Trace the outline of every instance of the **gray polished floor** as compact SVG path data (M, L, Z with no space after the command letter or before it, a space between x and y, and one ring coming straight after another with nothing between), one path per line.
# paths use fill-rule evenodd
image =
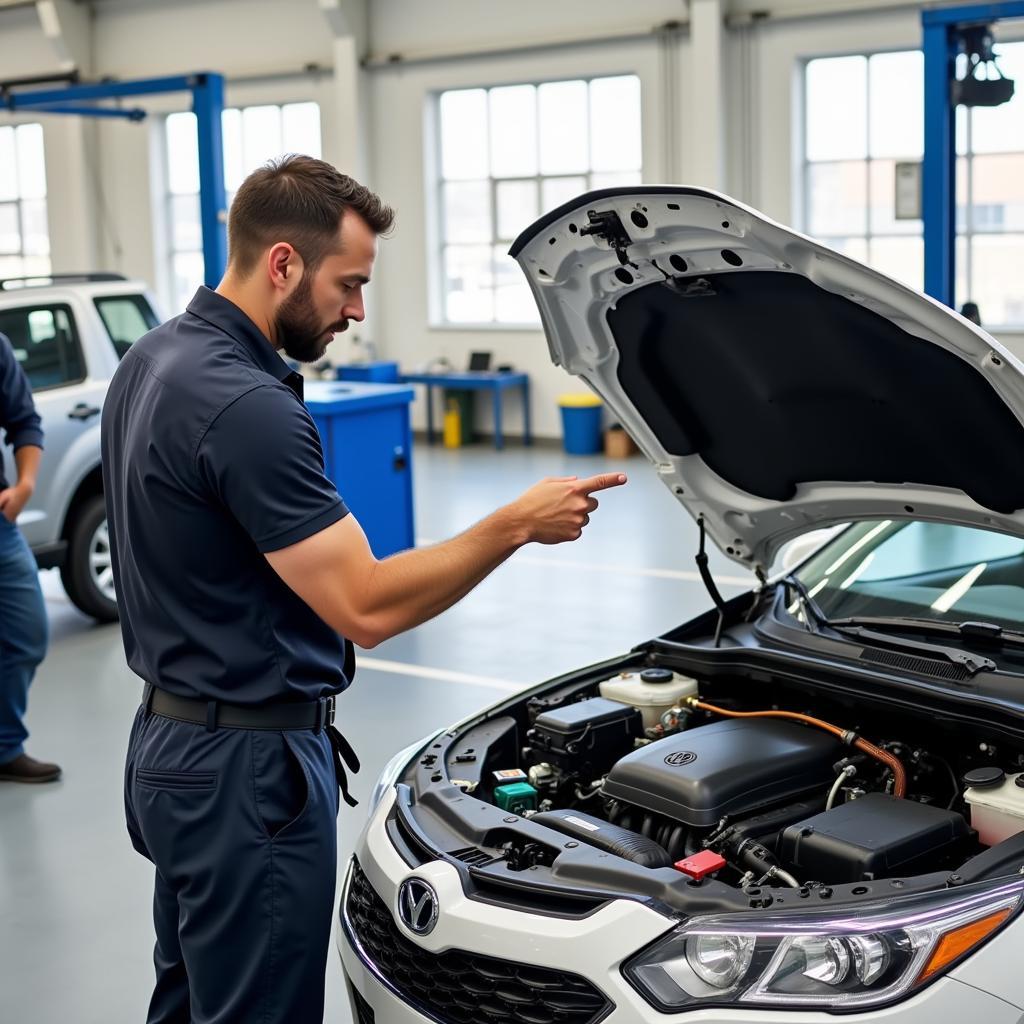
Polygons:
M340 700L340 725L355 741L365 764L353 787L364 798L391 752L498 699L512 690L620 652L704 610L710 603L695 574L696 528L639 456L613 466L601 457L570 457L550 448L492 450L480 445L453 452L418 446L415 456L417 533L422 543L445 538L469 525L543 476L593 473L623 467L630 475L629 486L600 495L603 504L579 543L524 549L459 605L438 619L363 656L357 683ZM122 761L129 724L139 698L140 683L125 667L119 632L84 619L68 604L55 573L42 574L52 626L52 648L30 692L30 753L63 763L64 781L43 788L0 783L0 1020L14 1024L115 1024L143 1021L152 980L150 904L152 868L133 852L124 830L121 796ZM340 969L332 947L329 959L326 1021L349 1022ZM362 822L362 811L343 808L339 821L341 856L346 859ZM745 574L715 552L711 559L727 596L736 592Z

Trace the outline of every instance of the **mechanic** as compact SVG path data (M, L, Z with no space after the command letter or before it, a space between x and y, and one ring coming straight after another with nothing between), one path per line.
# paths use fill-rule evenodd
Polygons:
M45 656L48 638L48 622L35 559L15 522L33 493L42 456L43 432L27 378L7 337L0 333L0 425L5 431L7 444L13 448L17 475L16 483L9 485L0 469L0 782L39 783L57 780L62 772L57 764L38 761L23 751L28 734L23 721L27 706L28 690L36 670Z
M343 767L358 768L354 753L334 727L334 698L353 681L352 641L366 649L432 618L457 602L522 545L576 540L598 504L592 492L626 482L620 474L544 480L455 539L376 561L358 524L325 474L319 435L302 398L302 376L292 372L277 351L303 362L318 361L335 333L364 318L363 288L370 279L378 236L392 227L393 213L375 194L320 160L292 155L256 171L241 184L229 212L229 267L216 291L201 288L183 313L132 345L114 377L102 412L103 458L115 574L127 660L146 685L128 745L125 798L129 832L137 850L155 863L156 982L148 1022L303 1024L322 1021L326 962L336 884L338 790L352 804Z

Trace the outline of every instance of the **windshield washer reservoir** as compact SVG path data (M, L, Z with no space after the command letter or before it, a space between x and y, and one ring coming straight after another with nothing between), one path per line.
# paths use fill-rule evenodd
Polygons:
M971 825L978 831L980 841L990 847L1024 830L1024 773L1008 775L994 785L971 785L972 777L981 772L970 772L964 781L967 785L963 798L970 808Z

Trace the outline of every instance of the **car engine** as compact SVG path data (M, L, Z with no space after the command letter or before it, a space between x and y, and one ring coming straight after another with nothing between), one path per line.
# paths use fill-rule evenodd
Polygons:
M803 887L860 882L954 868L997 838L992 821L977 827L985 782L1007 786L1001 769L972 769L964 788L948 759L912 744L887 739L877 745L859 733L802 711L721 707L703 700L698 682L658 668L624 673L593 688L569 688L529 700L526 730L513 717L494 719L470 734L476 748L463 747L448 766L456 785L500 807L587 845L652 869L673 868L697 880L710 875L734 885ZM1003 833L1024 831L1024 787L1009 795L1017 807L995 797ZM510 844L505 858L513 870L527 868L539 855Z

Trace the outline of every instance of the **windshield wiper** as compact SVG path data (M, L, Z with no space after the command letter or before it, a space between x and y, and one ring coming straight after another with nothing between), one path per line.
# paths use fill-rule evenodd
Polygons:
M911 651L926 657L940 657L962 667L973 676L979 672L997 670L997 664L990 659L962 650L890 635L877 629L908 629L921 622L933 627L936 623L925 620L894 618L855 618L829 619L814 601L803 582L792 574L784 577L784 583L797 592L797 598L804 611L805 623L809 631L820 634L825 627L847 637L851 637L870 644ZM957 626L969 626L978 629L995 628L994 624L961 624L945 623L950 629L940 631L946 633L955 631L958 636L976 636L980 634L960 631ZM1020 641L1024 645L1024 635Z
M911 617L857 617L830 619L830 625L842 627L867 627L875 629L903 630L928 634L944 634L966 639L976 639L1006 646L1024 646L1024 632L1007 629L996 623L981 621L952 622Z
M809 632L818 632L822 627L831 626L831 622L813 599L803 581L791 574L784 577L783 582L797 594L797 603L803 608L805 624Z

